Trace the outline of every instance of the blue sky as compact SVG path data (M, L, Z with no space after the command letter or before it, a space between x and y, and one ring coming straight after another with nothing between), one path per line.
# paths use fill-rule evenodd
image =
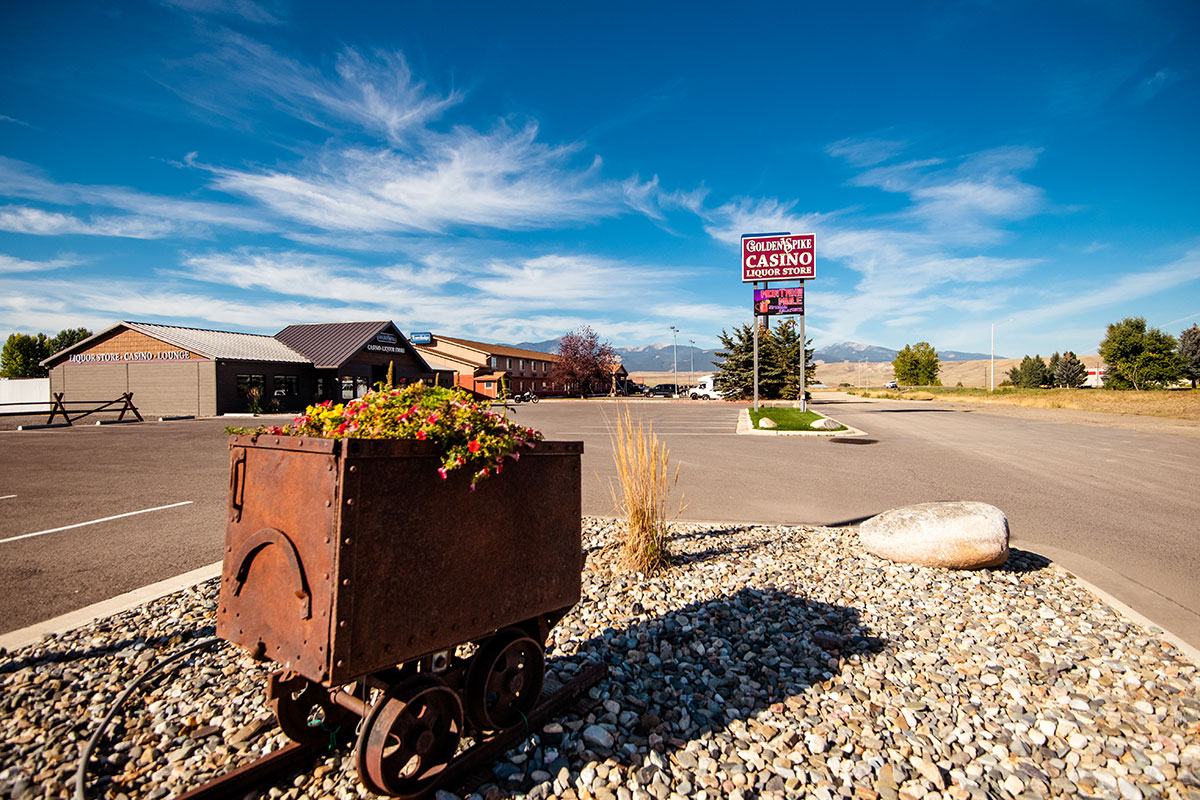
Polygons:
M50 2L5 4L0 17L0 332L104 327L122 319L272 333L291 323L387 318L402 327L504 342L549 339L586 322L618 346L670 341L671 324L702 347L750 317L751 287L739 282L739 234L783 230L817 234L817 278L807 283L807 329L818 346L848 340L894 347L924 340L939 348L987 352L993 322L999 354L1094 352L1108 322L1138 315L1174 334L1200 319L1200 47L1200 7L1188 2L692 4L292 3L216 0L89 4Z

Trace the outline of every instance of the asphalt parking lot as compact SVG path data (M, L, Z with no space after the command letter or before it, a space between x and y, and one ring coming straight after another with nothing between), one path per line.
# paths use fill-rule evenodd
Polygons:
M1194 644L1200 645L1200 556L1191 531L1200 504L1186 475L1196 475L1200 460L1194 441L1168 435L1015 418L950 404L883 402L834 395L817 397L816 409L867 432L855 445L847 439L739 436L735 432L739 405L693 401L637 400L626 405L638 417L651 423L679 465L684 519L849 525L895 506L935 500L974 499L998 505L1010 518L1014 545L1050 556ZM199 420L0 433L0 634L220 560L229 467L224 426L246 420ZM515 419L544 431L548 438L584 440L583 509L587 515L613 515L610 428L620 405L606 401L549 401L514 408Z

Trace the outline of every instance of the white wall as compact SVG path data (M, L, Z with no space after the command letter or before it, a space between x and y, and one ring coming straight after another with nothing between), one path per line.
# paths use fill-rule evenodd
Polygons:
M50 385L49 378L27 378L25 379L0 379L0 404L9 403L20 403L41 401L41 405L20 406L0 409L6 411L26 411L31 414L49 412Z

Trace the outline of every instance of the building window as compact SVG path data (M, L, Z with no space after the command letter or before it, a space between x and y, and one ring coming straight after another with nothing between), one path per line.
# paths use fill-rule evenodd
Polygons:
M274 397L295 397L299 395L298 376L292 375L273 375Z
M324 397L325 389L325 379L322 377L317 377L316 380L316 397L319 399Z
M524 360L520 359L518 363L518 368L520 371L524 371L525 367Z
M237 394L247 398L252 390L257 390L258 396L261 397L264 387L264 375L242 374L236 375Z
M499 358L493 355L490 359L490 366L493 368L499 368Z
M506 362L506 368L511 369L512 367L512 359L507 357Z
M485 390L491 390L495 387L492 381L486 381L485 383L484 381L484 386Z

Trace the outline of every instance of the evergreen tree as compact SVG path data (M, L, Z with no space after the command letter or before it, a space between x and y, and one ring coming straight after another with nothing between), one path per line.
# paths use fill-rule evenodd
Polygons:
M733 329L732 335L723 330L719 336L722 348L714 354L714 388L731 398L742 398L751 397L753 393L753 331L749 325L742 325Z
M1019 366L1012 368L1009 372L1009 379L1016 388L1038 388L1052 384L1052 375L1043 359L1038 355L1032 357L1025 355Z
M1060 385L1057 380L1057 373L1061 358L1060 354L1056 351L1051 357L1047 366L1047 377L1046 384L1052 387L1056 387Z
M906 345L898 354L893 363L895 378L898 383L910 385L929 386L941 386L938 376L940 369L940 361L935 349L928 342L920 342L915 345Z
M1176 339L1157 328L1148 327L1144 317L1132 317L1108 325L1105 338L1100 344L1099 353L1109 367L1106 385L1112 388L1141 390L1149 387L1169 385L1183 377L1183 360L1175 351Z
M35 378L44 377L48 374L45 368L40 365L41 361L50 355L47 337L42 332L35 336L23 334L13 333L7 339L0 354L0 377L9 378Z
M1193 326L1181 332L1178 342L1178 353L1183 362L1183 375L1190 380L1193 389L1197 388L1197 382L1200 378L1200 326L1193 324Z
M805 371L805 386L811 386L815 380L815 366L811 361L814 349L804 346L812 341L802 344L797 324L790 319L775 327L772 335L778 354L783 384L781 397L785 399L798 399L800 392L800 369L803 362Z
M1077 388L1086 382L1086 369L1084 365L1072 351L1066 351L1059 362L1055 374L1055 385L1069 388Z

